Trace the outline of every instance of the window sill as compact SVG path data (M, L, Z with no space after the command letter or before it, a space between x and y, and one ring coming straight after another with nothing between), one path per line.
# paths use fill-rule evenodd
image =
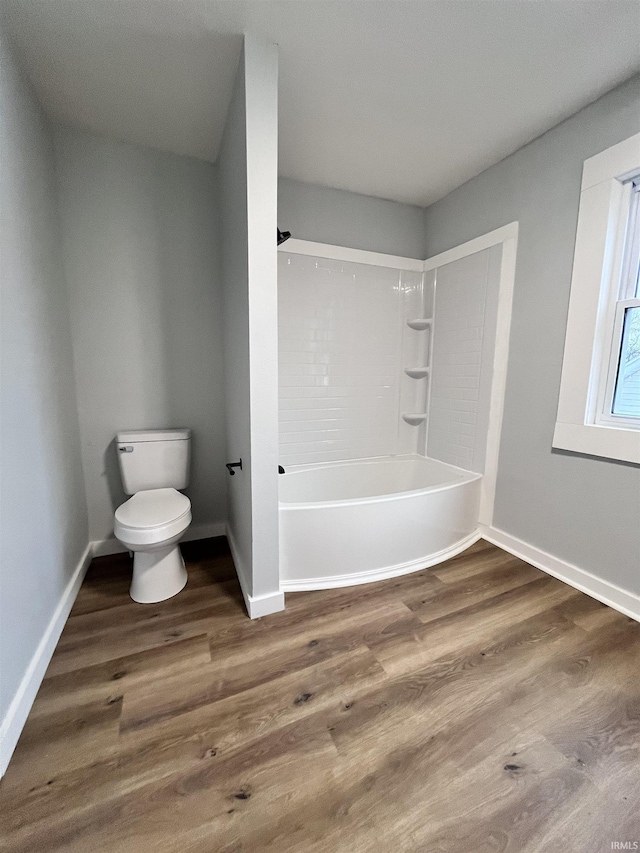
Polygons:
M554 448L572 451L631 463L640 464L640 434L639 430L598 425L565 423L557 421L555 428L552 445Z

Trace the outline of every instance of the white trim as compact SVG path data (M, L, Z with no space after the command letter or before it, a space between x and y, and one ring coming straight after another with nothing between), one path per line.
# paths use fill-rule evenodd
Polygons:
M615 303L620 297L618 292L629 208L630 186L623 184L630 174L640 168L640 133L584 161L561 380L556 422L552 444L556 448L640 464L640 434L638 430L603 418L607 377L610 370L615 314Z
M240 586L249 618L256 619L285 609L284 593L280 590L258 596L251 595L248 591L245 576L245 569L238 552L233 535L227 524L226 534Z
M245 566L242 560L233 534L230 526L227 522L226 527L226 537L228 542L237 576L239 581L247 609L249 611L248 600L250 597L247 586L247 582L244 577L246 572Z
M289 239L278 247L279 252L311 256L335 260L365 264L419 272L423 272L423 264L422 260L332 245L296 239Z
M190 526L180 541L187 542L203 539L219 537L226 535L226 526L224 522L219 522L210 524L194 525ZM126 553L127 549L120 541L113 537L101 540L95 540L91 543L92 549L92 556L96 557L103 556L107 556L122 553Z
M605 181L615 174L624 180L638 169L638 155L640 147L640 132L599 153L584 161L581 188L581 192L595 185Z
M424 261L424 270L429 271L433 269L453 262L512 239L517 240L518 232L518 222L515 221L430 258Z
M45 674L50 661L79 590L92 557L92 548L90 542L86 547L79 562L73 572L49 622L0 726L0 777L4 775Z
M513 236L503 240L494 351L494 358L488 427L485 456L485 469L481 487L481 495L479 515L479 523L492 525L498 472L498 466L507 378L513 298L516 264L518 223L512 223L515 227Z
M553 447L594 456L614 459L637 464L640 464L640 432L636 429L627 429L597 424L584 424L564 423L557 420L553 436Z
M624 614L640 622L640 595L624 589L589 572L539 549L495 527L482 527L482 538L503 549L517 557Z
M426 271L441 267L502 243L502 248L494 356L484 475L482 480L479 519L479 523L489 526L492 524L494 507L508 364L510 334L519 224L515 221L426 260L424 265Z
M312 256L387 267L420 272L426 272L481 251L511 239L517 239L518 231L518 222L512 222L451 249L423 261L416 259L374 252L291 238L277 248L279 252Z
M370 571L334 576L328 576L311 579L293 579L281 581L281 586L287 591L302 591L341 588L389 579L425 569L448 560L462 552L480 539L482 535L478 530L451 546L427 558L412 561Z

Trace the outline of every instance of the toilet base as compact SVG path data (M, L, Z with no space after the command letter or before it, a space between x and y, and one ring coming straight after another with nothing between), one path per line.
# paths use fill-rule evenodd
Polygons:
M156 603L171 598L180 592L186 584L188 577L183 558L178 543L156 550L134 552L133 575L130 590L130 595L133 600L139 603Z

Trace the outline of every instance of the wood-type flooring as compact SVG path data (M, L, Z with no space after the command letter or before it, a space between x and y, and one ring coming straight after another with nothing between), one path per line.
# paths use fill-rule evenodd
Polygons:
M404 853L606 853L615 843L640 844L640 624L483 541L447 563L396 579L344 589L288 594L286 611L254 621L248 620L224 538L183 545L190 582L177 597L157 605L137 605L128 596L131 567L128 555L93 560L0 789L0 850L16 853Z

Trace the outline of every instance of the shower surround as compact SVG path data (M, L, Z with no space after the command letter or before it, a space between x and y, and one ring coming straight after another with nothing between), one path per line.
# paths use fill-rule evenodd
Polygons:
M285 466L411 453L424 452L430 340L430 317L432 304L432 285L425 294L421 261L413 262L415 269L404 269L297 254L279 251L279 343L280 463Z
M480 238L478 250L443 256L441 264L292 240L279 250L280 463L286 471L279 478L280 522L280 579L283 590L330 588L367 582L419 570L454 556L479 538L482 506L491 508L508 337L511 298L504 300L500 319L499 303L504 267L502 241ZM504 356L495 382L496 352ZM501 349L496 346L499 325L502 329ZM483 477L489 456L491 470Z

